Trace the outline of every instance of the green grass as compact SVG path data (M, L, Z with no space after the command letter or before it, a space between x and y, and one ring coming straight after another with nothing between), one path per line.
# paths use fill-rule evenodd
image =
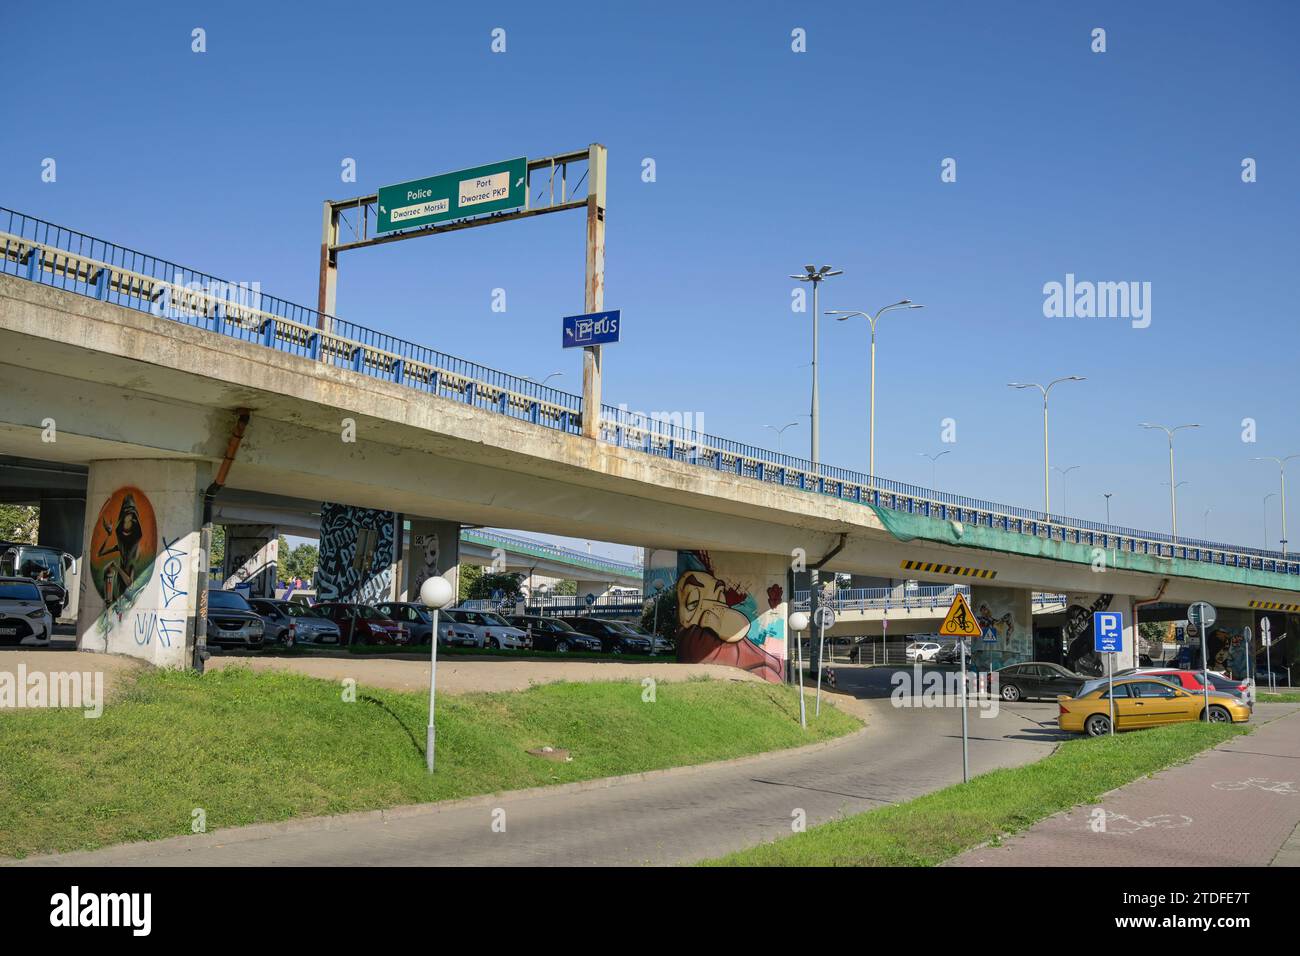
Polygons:
M1264 692L1257 692L1257 702L1262 703L1300 703L1300 692Z
M1247 729L1233 725L1191 723L1095 739L1083 738L1064 742L1053 755L1027 766L990 772L971 780L904 803L873 810L809 829L804 833L709 861L709 865L779 866L932 866L978 845L1024 829L1054 813L1096 800L1104 793L1143 776L1176 764Z
M527 660L597 660L630 663L677 663L675 653L661 654L654 656L630 654L613 655L608 653L589 651L571 651L563 653L534 649L452 647L440 646L438 652L439 660L448 656L499 657ZM412 655L427 659L430 653L430 644L417 645L349 645L347 649L352 654L368 656L375 655Z
M849 733L859 721L833 708L805 732L798 725L797 695L788 687L754 683L699 681L657 684L657 702L644 704L640 682L546 684L523 692L442 696L438 704L437 773L426 774L424 754L427 695L358 687L356 703L343 703L340 684L291 674L230 668L198 675L172 671L147 672L96 720L67 709L0 713L0 855L18 856L190 833L192 810L205 809L208 829L444 799L699 763L790 747ZM571 749L573 761L561 764L528 755L525 750L546 745Z

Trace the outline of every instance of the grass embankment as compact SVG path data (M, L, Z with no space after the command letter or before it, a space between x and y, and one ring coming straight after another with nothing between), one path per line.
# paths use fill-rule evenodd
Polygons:
M710 865L789 866L922 866L939 864L965 850L1027 828L1047 816L1099 798L1104 793L1136 779L1175 764L1247 730L1235 725L1189 723L1108 737L1067 741L1052 755L1036 763L1017 768L998 770L919 798L811 828L807 832L710 861Z
M86 719L80 710L34 710L0 713L0 855L18 856L190 833L193 810L204 809L208 829L378 808L694 764L805 744L845 734L860 726L854 718L832 709L806 731L799 728L797 695L789 688L767 684L702 681L657 684L655 703L644 703L640 682L551 683L522 692L444 696L438 700L437 773L426 775L424 751L428 695L358 687L356 703L345 703L340 684L296 675L231 668L198 676L187 672L147 672L97 719ZM524 752L547 745L571 750L573 761L559 764Z
M1279 692L1257 691L1257 703L1300 703L1300 692Z
M632 654L614 654L591 651L574 651L562 652L529 649L452 647L440 646L438 652L439 659L447 657L498 657L528 660L596 660L629 663L677 663L675 653L660 654L655 656ZM398 645L348 645L348 653L365 656L381 656L404 655L428 659L431 649L428 643L421 645L406 646Z

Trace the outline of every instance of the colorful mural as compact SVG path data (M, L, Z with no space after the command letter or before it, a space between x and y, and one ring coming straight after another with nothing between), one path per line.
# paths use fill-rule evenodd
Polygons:
M971 599L972 608L981 631L981 638L971 646L978 666L994 669L1014 663L1031 659L1033 655L1032 620L1028 592L1009 588L978 586L972 588Z
M691 663L715 663L738 667L774 682L784 681L785 633L784 587L778 583L747 584L730 576L725 577L716 569L708 552L700 551L678 551L677 586L678 628L676 638L679 661Z
M158 553L158 531L153 506L144 492L133 486L121 486L110 494L100 509L92 530L88 560L93 586L104 602L105 609L100 621L101 628L108 627L111 614L119 620L131 607L150 579Z

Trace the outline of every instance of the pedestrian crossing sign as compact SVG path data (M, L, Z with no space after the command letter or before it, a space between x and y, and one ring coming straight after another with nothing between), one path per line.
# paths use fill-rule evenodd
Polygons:
M942 637L980 637L981 629L964 595L958 592L937 633Z

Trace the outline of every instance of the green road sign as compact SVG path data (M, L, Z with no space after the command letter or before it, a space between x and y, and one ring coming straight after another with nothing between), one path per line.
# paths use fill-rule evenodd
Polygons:
M519 158L384 187L378 190L378 219L376 230L380 233L519 207L526 204L527 159Z

